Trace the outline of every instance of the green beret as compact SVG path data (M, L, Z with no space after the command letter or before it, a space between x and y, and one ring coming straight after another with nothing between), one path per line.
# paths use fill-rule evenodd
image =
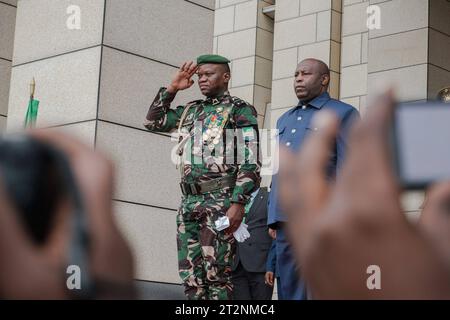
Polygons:
M230 60L222 56L218 55L210 54L205 54L207 55L202 55L197 58L197 65L212 63L213 64L226 64L230 63Z

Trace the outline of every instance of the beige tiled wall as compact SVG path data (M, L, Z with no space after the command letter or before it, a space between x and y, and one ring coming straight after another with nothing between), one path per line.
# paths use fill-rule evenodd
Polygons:
M272 0L251 0L243 1L221 0L216 2L214 29L214 52L224 56L230 59L232 75L230 86L231 94L238 96L254 105L259 115L259 122L263 124L266 111L266 105L271 101L273 46L273 20L262 13L262 9L273 4Z
M427 97L430 99L434 99L438 91L444 87L450 86L450 2L445 0L434 0L430 2L429 13L430 11L428 34L429 39L428 82L428 92Z
M203 6L197 5L193 2L181 0L166 0L162 1L154 0L113 0L107 1L104 40L104 44L121 50L153 59L166 64L177 66L186 60L191 60L196 58L199 52L211 52L212 48L211 42L213 25L213 10ZM210 1L196 1L210 6L214 2Z
M86 121L58 126L51 127L49 130L52 130L58 133L62 132L72 136L89 146L94 146L95 142L95 132L97 125L97 120L91 120L90 121Z
M172 76L176 69L175 67L164 63L133 54L128 54L111 47L104 47L102 58L102 70L100 88L99 106L98 115L99 119L128 126L139 129L143 129L143 117L146 113L150 104L161 86L167 86ZM196 84L189 90L180 92L176 97L173 104L177 105L197 99L202 96ZM198 50L209 50L206 46Z
M38 126L56 126L83 121L95 120L97 111L97 100L101 51L101 47L97 46L71 53L14 66L12 71L8 123L8 131L21 130L29 99L29 84L32 78L36 78L36 97L40 102L37 122Z
M40 101L38 120L38 126L64 126L70 124L95 120L97 112L103 18L104 6L104 1L100 0L90 1L85 0L63 1L54 2L49 0L37 1L18 1L15 30L13 62L9 100L8 121L8 131L21 130L29 97L29 84L33 77L37 80L35 98ZM80 7L81 30L69 30L66 23L69 16L67 9L69 5L76 5ZM86 130L85 134L91 134L87 141L94 141L95 130Z
M12 62L14 38L14 34L16 15L17 0L1 1L0 4L0 137L6 128L6 118L8 114L8 105Z
M395 87L399 99L403 101L413 101L434 98L439 89L450 83L450 79L448 73L450 69L449 60L447 53L450 49L449 34L450 24L448 19L450 12L450 5L448 1L442 0L433 1L421 0L392 0L388 1L370 0L344 0L343 5L341 67L341 79L340 98L345 101L359 108L364 116L365 111L367 95L375 94L390 86ZM369 5L376 5L380 9L381 19L381 29L368 30L366 23L368 16L366 11Z
M341 57L340 99L343 101L352 105L363 113L364 113L367 90L368 36L368 30L366 25L367 15L366 11L369 4L369 0L343 0L342 36Z
M6 127L6 116L0 115L0 135L2 134Z
M430 1L426 0L351 0L333 1L277 0L275 18L272 95L272 113L270 119L270 127L274 127L277 118L298 102L292 89L293 79L293 71L298 61L305 57L310 56L321 59L328 63L332 72L332 84L339 83L339 87L331 85L331 95L358 108L364 117L367 107L368 95L372 95L389 86L395 86L399 100L412 101L434 98L439 89L450 84L450 37L450 2L443 0ZM377 5L380 9L381 29L369 30L367 25L369 5ZM411 213L418 212L421 194L412 197L407 195L404 202L405 210Z
M381 18L381 29L369 30L368 77L368 86L369 94L374 94L390 86L395 86L399 100L408 101L422 100L427 98L428 64L428 33L429 1L417 0L393 0L375 4L380 8Z
M179 190L179 172L169 158L173 144L167 135L150 133L142 125L149 106L160 87L168 84L175 71L183 61L195 59L198 55L212 52L213 24L215 2L211 0L149 0L103 0L39 1L19 0L14 52L9 99L8 131L21 130L27 106L30 80L35 76L37 84L36 97L40 102L38 127L52 126L70 133L107 154L114 160L116 171L115 208L117 220L132 248L136 259L137 273L135 277L142 280L178 283L175 232L175 214L181 198ZM80 6L81 12L81 30L68 30L66 26L68 4ZM197 87L179 94L173 104L181 104L201 97ZM0 131L5 125L5 117L0 116ZM0 63L0 70L9 67ZM5 6L0 1L0 10ZM254 63L260 68L260 61ZM262 83L267 80L261 76Z
M174 283L179 283L176 240L176 211L159 208L115 201L115 217L121 231L126 235L132 249L132 252L136 262L135 266L136 278L146 280L155 280L159 282Z
M278 109L285 111L297 104L298 101L293 88L294 75L297 64L305 58L316 58L322 60L330 66L331 73L330 94L337 99L339 95L340 62L342 1L322 0L276 0L274 36L273 70L272 77L271 126L275 127L276 120L282 113Z
M5 116L7 115L8 105L9 90L11 73L11 61L8 61L7 58L0 58L0 114Z
M97 128L97 147L108 154L114 161L116 169L116 175L118 182L115 194L115 199L146 205L150 205L170 209L177 209L181 198L179 186L179 174L170 158L170 153L174 144L170 142L170 138L164 135L152 134L142 130L138 130L111 123L100 121Z
M16 1L11 1L7 2L0 2L0 44L1 42L0 51L0 57L4 59L11 61L12 59L13 48L14 38L14 30L16 15L16 9L17 5Z
M102 41L102 29L103 21L104 1L98 0L60 0L58 1L50 0L28 1L19 0L16 25L16 32L14 46L14 64L16 65L61 54L67 53L72 51L100 45ZM81 30L74 30L67 28L66 24L69 16L66 9L71 5L77 5L80 9Z

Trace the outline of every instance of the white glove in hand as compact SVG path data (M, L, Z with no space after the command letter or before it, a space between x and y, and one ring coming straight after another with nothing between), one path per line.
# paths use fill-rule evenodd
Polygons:
M250 237L250 234L247 229L248 227L249 226L244 223L241 223L239 227L233 234L235 238L238 242L243 242Z

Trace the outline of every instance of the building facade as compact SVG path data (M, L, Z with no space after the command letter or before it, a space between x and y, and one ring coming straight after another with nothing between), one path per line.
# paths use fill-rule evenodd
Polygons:
M89 144L111 155L117 170L117 185L114 202L117 220L132 247L136 260L136 279L157 283L178 284L175 233L175 217L180 198L178 171L169 159L173 143L168 135L151 133L143 129L143 118L159 87L168 84L171 76L183 61L195 59L200 54L214 52L232 59L231 92L255 105L261 127L273 129L279 116L297 103L293 88L294 71L298 62L307 57L319 58L329 65L331 72L330 94L358 108L364 116L370 96L393 84L401 101L423 101L434 98L440 88L450 85L450 1L444 0L162 0L0 0L0 132L13 132L21 128L26 110L31 78L36 78L36 97L40 102L38 127L62 127ZM421 194L408 194L405 199L405 212L417 213L422 200ZM177 95L175 103L196 99L201 95L196 88ZM268 184L271 177L264 177L264 184Z

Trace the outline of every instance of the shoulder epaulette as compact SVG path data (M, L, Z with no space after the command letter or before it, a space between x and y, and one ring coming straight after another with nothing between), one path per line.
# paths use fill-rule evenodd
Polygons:
M200 99L198 100L191 101L186 104L186 106L190 106L201 103L202 102L204 101Z
M233 104L238 107L249 106L250 104L240 98L233 96L231 96Z

